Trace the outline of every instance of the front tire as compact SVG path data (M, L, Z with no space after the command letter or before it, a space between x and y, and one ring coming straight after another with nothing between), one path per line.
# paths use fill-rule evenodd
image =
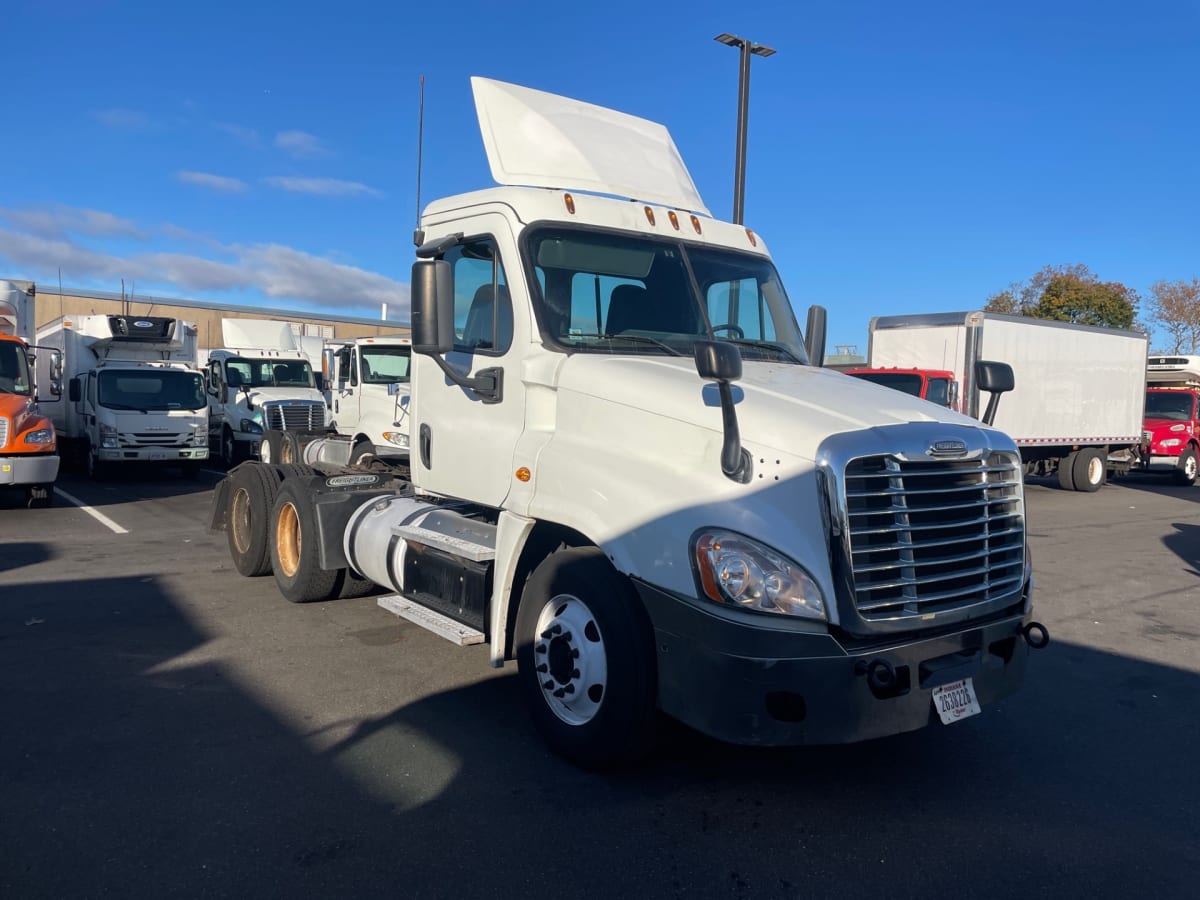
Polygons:
M222 461L227 469L232 469L239 461L236 440L235 442L232 430L226 425L222 431L220 445L220 456Z
M104 480L108 477L109 472L107 463L99 458L98 450L89 445L86 450L85 457L85 463L86 473L89 478L94 481L100 481Z
M363 467L368 467L375 458L374 446L368 440L360 440L354 444L351 452L350 461L350 466Z
M554 751L584 768L607 769L631 763L648 753L654 742L657 686L652 626L629 582L615 570L598 548L560 549L542 561L530 576L522 595L516 625L517 653L520 680L536 728Z
M26 495L27 508L47 508L53 505L53 484L42 484L40 485L33 485L27 488Z
M1196 449L1188 446L1181 454L1173 476L1175 483L1182 486L1190 486L1195 484L1198 476L1198 459Z

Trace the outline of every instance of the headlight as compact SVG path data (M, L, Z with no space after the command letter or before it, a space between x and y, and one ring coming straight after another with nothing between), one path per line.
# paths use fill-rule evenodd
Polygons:
M33 431L26 434L23 440L28 444L36 444L40 445L53 443L55 439L55 434L53 428L46 428Z
M258 434L263 432L263 427L261 423L253 418L242 418L239 423L240 431L245 432ZM256 417L259 415L256 412Z
M394 445L405 448L409 448L409 437L407 433L385 431L383 434L384 439Z
M1187 431L1188 426L1184 424L1178 424L1170 427L1170 431L1175 433Z
M100 422L98 431L100 435L111 435L115 436L117 433L116 427L110 424L104 422Z
M100 438L101 447L105 449L115 449L119 447L119 441L116 427L107 423L101 422L98 429Z
M803 568L760 543L730 532L711 531L699 534L694 540L694 557L703 594L715 602L757 611L826 621L827 613L823 596L815 581Z
M1161 441L1159 445L1164 448L1169 448L1178 446L1183 442L1179 439L1169 439Z

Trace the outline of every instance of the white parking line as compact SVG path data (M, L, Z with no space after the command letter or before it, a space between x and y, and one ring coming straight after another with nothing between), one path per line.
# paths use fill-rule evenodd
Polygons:
M120 534L127 534L128 530L96 510L82 502L82 501L56 486L53 491L94 518L115 533Z

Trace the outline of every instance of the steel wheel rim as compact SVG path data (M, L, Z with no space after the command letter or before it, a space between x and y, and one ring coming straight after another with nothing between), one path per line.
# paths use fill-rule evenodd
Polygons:
M1196 455L1191 455L1185 462L1184 470L1186 477L1193 479L1197 476L1198 463Z
M234 543L239 553L245 554L249 550L251 529L250 499L249 494L243 487L235 492L232 500L230 518L230 528Z
M607 656L603 637L592 613L586 603L574 595L560 593L545 604L538 617L535 633L534 666L543 698L556 717L569 725L578 726L588 723L599 713L607 691Z
M234 458L234 441L231 433L222 437L222 443L223 455L227 464L232 465Z
M285 576L293 577L299 569L301 550L301 534L298 511L293 503L287 502L280 507L276 523L276 550L280 568Z
M1102 459L1098 457L1092 457L1089 461L1087 471L1087 476L1089 484L1099 484L1103 477L1104 467L1104 463Z
M260 442L259 449L259 460L265 464L272 464L270 444L265 438Z

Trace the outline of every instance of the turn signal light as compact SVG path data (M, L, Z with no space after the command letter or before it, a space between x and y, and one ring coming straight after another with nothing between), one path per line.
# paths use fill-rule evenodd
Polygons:
M690 217L691 223L694 229L697 234L701 234L701 225L700 221L697 216L691 215Z
M565 193L564 196L565 205L568 213L573 215L575 212L575 203L573 197L570 193Z
M655 215L653 210L650 206L645 206L644 211L647 219L650 225L655 225Z
M674 229L674 230L678 231L680 227L678 218L674 210L669 210L668 213L668 217L670 222Z
M529 482L531 478L531 472L529 468L525 467L521 467L516 470L515 475L518 481L525 483Z

